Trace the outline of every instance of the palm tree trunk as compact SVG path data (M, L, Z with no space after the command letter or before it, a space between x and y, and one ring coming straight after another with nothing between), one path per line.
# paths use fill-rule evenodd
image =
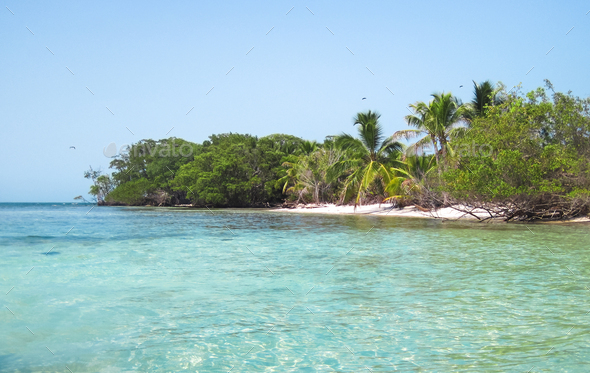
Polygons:
M316 182L314 184L314 199L315 203L319 205L319 184L320 183Z
M436 137L433 135L431 135L431 139L433 144L435 158L436 160L438 173L440 177L441 174L440 163L439 155L439 151L437 145Z
M439 140L441 144L441 148L442 154L444 159L446 159L447 149L447 143L448 143L447 139L443 136L441 136Z
M446 146L447 142L446 138L445 138L441 136L439 139L441 147L441 153L444 161L445 158L446 160ZM443 200L443 204L445 207L448 203L448 196L447 192L442 191ZM439 175L439 178L442 174L442 170L440 164L437 164L438 171ZM434 154L437 154L437 163L439 160L438 155L438 151Z

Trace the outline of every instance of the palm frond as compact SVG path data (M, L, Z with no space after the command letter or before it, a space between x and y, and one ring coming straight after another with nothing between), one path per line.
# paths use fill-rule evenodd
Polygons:
M362 173L362 177L360 178L358 187L357 196L355 200L355 209L360 203L360 199L363 192L367 190L378 174L378 168L376 162L372 161L365 167Z
M343 134L336 137L335 143L338 148L347 151L351 151L357 153L365 153L368 151L362 141L348 134Z
M448 133L450 141L457 139L463 138L470 130L469 128L465 127L456 127L451 129Z
M405 146L401 143L393 139L393 136L390 136L382 142L377 152L377 156L383 156L381 155L389 156L390 154L403 152Z
M433 145L432 143L432 139L430 135L427 135L422 138L413 144L409 146L406 150L406 156L411 156L416 155L420 153L423 153L425 150L432 149ZM435 152L438 149L434 149Z
M359 125L358 130L359 138L363 143L370 153L375 153L379 143L381 143L384 135L382 128L379 122L380 114L379 114L370 110L367 113L359 112L354 119L354 125Z
M419 135L424 134L424 131L419 129L406 129L408 130L404 130L396 131L391 137L392 140L405 139L406 141L419 136Z

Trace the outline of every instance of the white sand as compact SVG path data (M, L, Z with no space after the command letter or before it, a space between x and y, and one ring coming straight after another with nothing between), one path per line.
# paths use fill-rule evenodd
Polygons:
M354 206L347 205L347 206L329 204L325 205L300 205L293 209L285 208L273 209L272 211L295 213L330 214L347 215L377 215L401 217L410 217L438 219L463 220L477 220L474 216L461 212L456 209L449 207L427 212L422 211L414 206L408 206L404 208L393 208L388 204L376 204L360 206L355 209ZM490 217L485 211L481 210L474 213L483 218Z
M426 212L414 206L409 206L402 208L393 208L388 204L375 204L360 206L355 209L354 206L348 205L344 206L331 204L319 205L300 205L295 208L281 208L269 210L278 212L297 213L324 214L347 215L371 215L384 216L405 217L424 218L448 220L465 220L478 221L475 216L456 210L462 206L456 208L448 207ZM590 216L583 216L575 218L557 221L546 221L542 223L560 224L561 223L590 223ZM471 212L481 218L489 218L489 214L483 210L479 209ZM504 221L500 218L490 220L497 221Z

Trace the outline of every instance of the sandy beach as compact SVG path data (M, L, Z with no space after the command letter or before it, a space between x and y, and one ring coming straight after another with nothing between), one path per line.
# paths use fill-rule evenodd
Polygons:
M419 218L447 220L478 221L477 216L482 219L488 218L489 214L483 210L474 210L471 215L458 210L457 208L449 207L431 211L424 211L414 206L409 206L402 208L393 208L388 204L374 204L359 206L355 209L353 205L336 205L332 204L318 205L300 205L295 208L282 208L272 209L271 211L291 213L323 214L344 215L368 215ZM557 221L546 221L543 223L586 223L590 222L590 217L582 216L576 218ZM501 218L497 218L486 220L500 222L505 221Z
M328 204L324 205L301 205L295 208L282 208L274 209L273 211L292 213L327 214L348 215L374 215L385 216L404 217L458 220L478 220L475 216L457 210L457 209L449 207L431 211L423 211L415 206L409 206L402 208L393 208L388 204L374 204L359 206L355 209L353 205L341 205ZM482 210L473 213L482 218L490 217L486 212Z

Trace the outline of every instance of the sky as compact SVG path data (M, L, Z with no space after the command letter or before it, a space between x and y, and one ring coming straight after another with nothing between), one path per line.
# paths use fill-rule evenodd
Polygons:
M381 122L388 133L407 128L404 119L410 103L429 100L433 92L451 92L466 102L471 100L473 80L502 82L509 87L520 84L525 92L544 85L544 79L549 79L558 91L571 91L576 96L590 97L588 36L590 32L590 1L546 2L532 1L456 2L424 1L411 2L375 1L227 1L223 2L83 1L42 1L4 0L0 18L0 202L72 202L74 196L87 195L90 184L82 175L90 166L108 172L109 159L102 152L111 142L120 147L146 138L159 139L173 136L200 143L213 133L239 132L262 136L282 132L321 142L328 134L355 133L351 118L359 111L373 110L381 113Z

